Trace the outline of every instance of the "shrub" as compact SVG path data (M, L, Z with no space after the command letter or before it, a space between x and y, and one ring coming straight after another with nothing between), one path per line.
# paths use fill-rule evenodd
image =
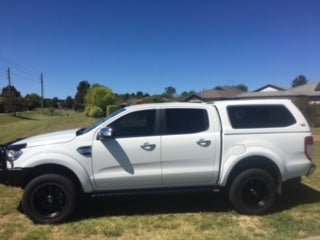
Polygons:
M108 105L106 109L106 115L109 115L114 112L120 109L120 106L116 105Z
M53 107L49 107L47 110L49 115L53 115L55 111Z
M96 106L92 105L88 105L85 109L86 115L90 117L94 117L96 118L103 117L105 115L102 109Z
M5 103L4 99L0 97L0 113L4 113L5 111Z
M303 97L305 98L300 98L294 101L295 104L300 110L306 118L311 127L320 127L320 105L315 103L310 103L310 99L307 97Z
M144 103L159 103L170 102L170 99L160 96L150 96L152 97L147 97L143 98L140 102L141 104Z
M98 85L96 84L91 87L85 96L85 100L86 106L95 106L99 108L104 112L105 111L107 106L114 103L115 97L115 96L111 90L111 89L108 88L104 86Z

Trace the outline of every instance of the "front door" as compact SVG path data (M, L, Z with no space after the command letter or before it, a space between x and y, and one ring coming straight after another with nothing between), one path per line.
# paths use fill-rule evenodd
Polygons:
M156 130L156 126L157 110L141 110L139 111L131 112L116 120L108 126L113 130L112 137L99 140L95 139L93 143L92 153L93 161L94 180L97 187L104 190L158 187L161 185L160 137Z

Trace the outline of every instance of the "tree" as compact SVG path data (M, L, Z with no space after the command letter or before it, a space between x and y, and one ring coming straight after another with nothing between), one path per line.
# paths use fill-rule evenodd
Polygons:
M238 84L236 85L228 85L220 86L216 86L215 89L219 89L222 90L220 89L232 88L240 90L244 92L247 92L248 91L248 87L244 84Z
M65 101L65 104L66 108L71 109L72 109L72 108L74 104L74 99L70 96L68 96Z
M15 116L16 116L16 112L25 110L26 108L26 101L22 98L20 93L15 87L11 85L3 88L2 91L1 97L3 97L4 103L5 112L10 113L11 113Z
M291 84L292 87L295 87L303 85L308 83L308 81L304 75L300 75L294 79Z
M32 110L41 106L41 98L38 94L34 93L30 94L27 94L25 97L25 101L26 99L27 106L29 110Z
M94 108L96 109L97 107L101 109L101 113L105 114L106 112L106 107L109 105L113 104L115 100L115 94L107 87L101 85L95 84L89 90L85 96L86 112L87 115L90 116L91 109Z
M308 97L300 97L294 100L294 102L295 104L304 115L311 127L319 127L320 125L320 121L319 116L320 106L317 104L310 104L311 99Z
M3 96L9 93L13 93L12 94L17 97L21 97L21 95L19 91L12 85L11 86L7 86L2 89L2 90L1 96L5 97Z
M51 102L51 107L56 108L58 108L59 99L56 97L54 97Z
M180 94L180 98L183 99L193 94L196 94L196 92L192 90L190 91L185 91Z
M124 99L124 100L128 100L130 96L130 95L131 94L127 93L122 95Z
M47 108L52 108L52 99L48 98L45 98L44 101L44 107Z
M74 109L78 111L83 111L84 109L84 100L85 96L90 88L90 83L87 81L85 80L80 82L77 88L77 92L75 96L74 103Z
M244 84L238 84L234 86L234 88L238 89L244 92L247 92L248 91L248 87Z
M0 113L4 113L5 111L5 99L2 97L0 97Z
M175 93L176 95L176 89L174 87L170 86L165 88L165 92L164 95L168 97L172 98Z
M136 96L136 98L140 99L144 97L144 96L143 92L139 91L137 91Z
M142 104L145 103L160 103L167 102L171 101L167 98L162 96L157 95L153 95L153 96L146 97L142 99L140 103Z

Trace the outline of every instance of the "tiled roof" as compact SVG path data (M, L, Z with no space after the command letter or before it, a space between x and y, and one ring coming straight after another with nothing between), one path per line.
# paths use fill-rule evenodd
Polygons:
M217 89L207 90L199 93L198 95L202 98L205 99L227 99L232 98L237 95L241 93L242 93L242 91L238 89L234 88L219 88Z
M306 84L296 87L284 91L264 92L248 92L242 93L236 96L236 98L249 98L270 97L285 97L306 96L320 96L320 81L317 81L312 83Z

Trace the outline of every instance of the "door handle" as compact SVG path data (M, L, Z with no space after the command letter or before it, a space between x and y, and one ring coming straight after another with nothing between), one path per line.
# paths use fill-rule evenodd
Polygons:
M147 151L151 151L155 149L156 148L156 144L151 144L147 142L140 146L141 148Z
M197 144L203 147L207 147L211 144L211 140L199 139L201 140L197 141Z

